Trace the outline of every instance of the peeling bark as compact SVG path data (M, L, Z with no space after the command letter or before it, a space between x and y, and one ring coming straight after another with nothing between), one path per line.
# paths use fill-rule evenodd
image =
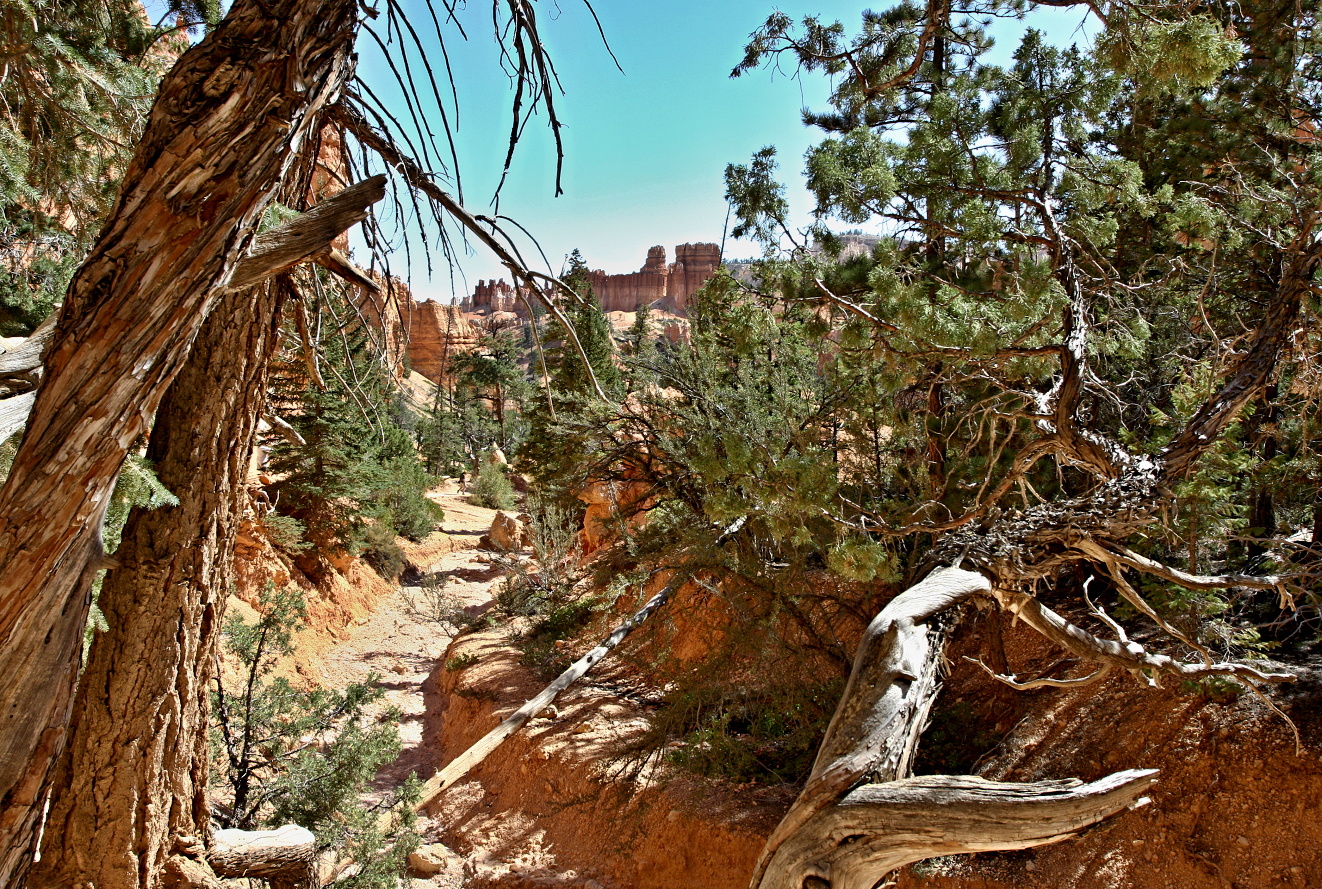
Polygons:
M45 364L47 372L9 478L0 493L0 673L7 678L0 690L0 886L19 883L32 858L52 764L64 745L91 585L101 555L100 524L116 474L128 450L147 429L159 402L186 359L191 343L254 239L261 216L297 150L315 133L321 109L337 98L350 71L357 3L337 0L310 5L297 0L237 0L222 24L184 55L162 84L143 139L125 175L123 190L95 247L72 281Z
M242 519L245 480L265 393L270 358L276 347L283 287L269 285L228 294L208 319L184 367L162 403L147 451L160 480L181 502L176 506L134 511L124 530L115 568L105 577L99 602L111 630L96 636L76 696L69 732L71 742L57 766L40 862L28 877L31 887L93 885L101 889L145 889L155 887L177 836L206 837L210 830L206 800L208 685L214 666L227 591L233 583L234 538Z

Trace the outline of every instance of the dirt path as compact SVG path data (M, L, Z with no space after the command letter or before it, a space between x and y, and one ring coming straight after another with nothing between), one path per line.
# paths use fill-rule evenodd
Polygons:
M380 603L379 609L340 633L338 642L326 650L303 672L328 687L343 688L377 673L386 694L379 710L398 708L401 714L399 727L403 748L400 758L377 776L378 793L387 794L413 771L426 778L444 763L436 761L436 752L423 743L439 704L431 678L453 637L446 626L421 617L408 606L411 593L417 599L417 588L400 588ZM446 578L445 594L448 601L475 613L490 607L501 574L489 563L488 555L476 548L480 537L490 526L494 511L469 504L452 486L429 495L446 510L442 528L420 543L403 545L408 561L418 569L413 576L441 575Z

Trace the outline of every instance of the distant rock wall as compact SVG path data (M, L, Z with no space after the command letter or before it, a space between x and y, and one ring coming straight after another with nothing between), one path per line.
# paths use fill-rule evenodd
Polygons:
M675 261L668 264L666 249L661 245L650 247L645 263L639 271L620 274L609 274L602 270L591 270L589 276L601 309L606 312L635 312L644 305L684 316L690 297L713 276L721 263L720 246L711 243L681 244L675 248ZM460 304L464 310L479 313L512 312L523 316L528 311L515 288L503 280L479 281L472 295Z
M611 275L602 270L594 270L589 273L595 294L603 311L610 312L618 311L633 312L643 305L650 305L666 297L669 274L664 246L655 246L649 249L646 262L638 272Z
M526 313L526 309L519 297L516 289L502 279L495 279L490 281L479 280L472 296L465 307L472 311L485 312L507 312Z
M721 248L714 243L682 244L676 247L676 261L671 265L667 285L667 307L677 315L686 316L689 298L715 274L721 263Z
M457 304L444 304L429 300L418 304L404 297L398 301L407 307L403 319L392 319L389 307L363 306L364 314L379 322L393 346L393 331L402 329L407 339L407 355L413 369L439 384L447 374L455 357L476 347L480 334L473 322L496 315L526 316L528 309L515 287L501 279L479 280L471 296ZM682 244L675 248L675 262L667 262L667 250L661 246L650 247L644 266L637 272L613 275L596 269L588 273L599 303L605 312L634 312L646 305L682 318L686 313L690 297L720 268L720 248L715 243ZM682 321L675 320L662 329L673 339L683 338Z
M408 321L408 339L407 354L413 369L437 384L448 374L455 357L476 347L479 335L469 316L460 305L438 303L433 300L412 303Z

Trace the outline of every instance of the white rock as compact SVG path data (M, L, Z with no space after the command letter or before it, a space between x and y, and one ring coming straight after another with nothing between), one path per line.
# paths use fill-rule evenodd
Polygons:
M408 865L412 874L419 876L432 876L443 872L450 866L452 859L452 852L441 843L421 846L408 856Z

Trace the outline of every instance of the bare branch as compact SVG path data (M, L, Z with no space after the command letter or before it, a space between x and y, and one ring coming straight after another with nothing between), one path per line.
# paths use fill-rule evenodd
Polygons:
M604 401L606 397L573 327L555 301L547 297L535 284L537 277L553 282L557 288L568 292L577 300L577 295L559 280L535 274L475 216L446 191L440 188L414 160L401 153L387 138L378 132L358 113L341 102L331 110L333 117L365 146L378 154L415 189L440 206L496 255L516 279L523 281L563 328L578 355L596 395Z
M250 254L240 259L227 286L231 290L244 289L329 251L331 242L350 227L366 218L370 205L384 198L386 177L378 174L321 202L305 213L277 228L259 235Z
M1081 687L1091 685L1105 677L1111 671L1111 664L1106 664L1087 676L1070 679L1057 679L1046 677L1020 682L1015 675L998 673L982 661L965 655L963 660L974 664L998 681L1018 691L1026 691L1044 687L1063 688Z
M1151 653L1137 642L1120 643L1101 639L1073 624L1026 593L1012 590L994 589L993 594L1001 605L1042 635L1081 658L1115 666L1139 676L1149 685L1157 685L1157 675L1166 674L1183 680L1222 677L1236 679L1251 687L1255 683L1283 683L1295 681L1297 677L1290 673L1265 672L1247 664L1232 662L1193 664L1177 660L1167 655Z

